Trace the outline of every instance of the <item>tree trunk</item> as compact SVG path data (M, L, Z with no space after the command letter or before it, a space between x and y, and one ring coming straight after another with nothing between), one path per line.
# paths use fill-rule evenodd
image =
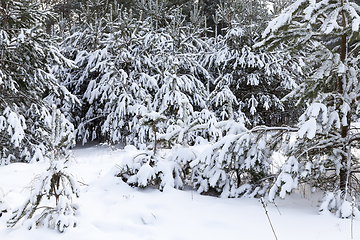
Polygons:
M342 194L345 194L347 184L348 174L347 162L348 160L347 151L349 146L345 145L344 145L342 151L343 149L344 154L342 155L341 164L341 168L339 173L339 177L340 181L339 186ZM345 63L347 51L347 37L345 33L341 38L341 48L340 57L342 62ZM345 140L346 137L347 139L349 129L350 121L350 114L348 113L346 117L347 119L347 125L341 127L341 137ZM340 75L338 78L338 91L340 95L344 95L344 84L346 80L344 75ZM345 16L343 11L342 14L342 24L345 29L346 26L346 21ZM339 104L339 112L341 112L341 108L343 104ZM343 0L341 2L343 6Z
M156 129L156 124L154 121L152 128L153 128L154 136L154 145L153 154L155 157L157 149L157 144Z

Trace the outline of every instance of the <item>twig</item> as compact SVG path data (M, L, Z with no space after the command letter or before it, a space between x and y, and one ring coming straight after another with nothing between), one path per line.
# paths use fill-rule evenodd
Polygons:
M280 215L282 215L276 203L275 204L275 200L273 203L277 209Z
M89 185L78 180L77 182L84 186L89 186Z
M268 213L263 197L261 197L260 200L262 204L265 211L266 216L267 216L269 223L273 232L275 239L278 240L277 236L273 227L272 223L268 214Z
M352 207L351 220L351 239L353 239L353 225L354 215L354 211L355 199L356 198L352 197L352 205L351 203Z

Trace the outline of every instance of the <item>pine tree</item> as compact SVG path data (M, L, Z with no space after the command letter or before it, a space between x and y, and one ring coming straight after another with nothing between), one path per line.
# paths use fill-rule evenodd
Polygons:
M29 230L35 227L39 227L44 225L50 228L57 228L58 232L63 232L68 227L75 227L77 222L74 216L78 206L72 203L72 195L79 197L80 190L76 181L65 169L70 156L66 148L68 145L74 141L73 129L72 124L71 125L54 105L52 112L52 116L47 119L51 133L43 132L43 137L49 147L48 155L46 155L46 159L50 161L50 166L44 174L40 178L36 185L34 190L24 203L23 205L14 210L12 215L7 223L9 227L14 227L21 219L25 218L24 223ZM43 202L43 197L47 197L48 200L55 201L54 206L42 206Z
M173 188L182 189L185 185L190 183L190 177L188 171L190 162L196 159L197 154L188 148L174 148L169 155L164 155L164 153L158 153L161 149L158 145L159 140L165 140L163 139L159 139L158 132L159 128L166 119L165 116L154 111L150 111L141 118L141 124L150 127L153 140L152 152L146 150L134 156L129 157L128 159L124 159L119 167L119 173L115 176L123 178L121 179L131 186L143 188L148 186L152 186L162 190L169 187Z
M357 148L359 139L353 124L358 119L359 99L359 91L358 74L359 70L358 53L358 42L360 18L359 14L360 8L356 3L345 0L315 1L300 0L292 4L280 15L270 22L264 33L265 40L261 43L269 48L273 48L282 44L289 46L288 51L303 55L309 71L309 75L299 87L291 94L301 103L306 103L308 107L304 114L300 118L298 136L295 146L289 150L290 160L299 167L292 174L292 178L287 178L305 181L312 185L336 194L340 190L341 202L328 207L333 209L340 217L346 217L339 206L347 204L348 194L353 195L358 189L356 173L358 166L358 160L353 154L352 150ZM282 186L286 185L288 181L282 181Z
M116 101L114 98L121 89L124 84L120 81L114 81L114 75L121 79L127 74L123 71L119 71L113 62L116 58L115 54L119 54L118 57L125 56L118 52L120 46L116 45L123 43L118 35L114 34L116 27L114 22L122 20L119 10L116 5L110 7L101 1L94 0L92 1L87 1L82 8L83 12L81 16L85 21L74 29L72 34L65 39L62 45L62 51L64 55L73 60L76 64L77 68L66 71L62 73L62 84L66 87L81 100L81 107L76 105L71 106L69 114L73 120L72 121L77 129L77 138L84 143L90 140L99 139L106 139L101 128L109 111L106 104L108 97ZM121 14L132 22L131 18L126 11ZM111 11L104 11L107 9L111 9ZM117 142L115 138L113 142Z
M194 27L184 26L184 17L179 9L169 10L166 15L169 22L161 28L152 17L145 14L138 19L129 11L116 9L114 7L112 12L108 12L100 18L87 23L64 41L63 48L65 55L74 60L78 68L67 72L62 78L65 86L82 100L82 107L72 110L76 125L79 138L84 142L96 139L113 143L125 142L137 145L152 140L149 136L149 128L140 124L139 119L147 113L149 99L153 100L151 108L160 113L165 114L168 118L168 125L172 125L184 117L179 106L184 105L184 101L189 103L185 112L191 120L194 111L199 111L206 107L204 81L207 77L207 72L198 61L198 52L204 44L198 37L200 30ZM143 5L149 7L150 1ZM162 132L166 131L166 126Z
M295 130L289 127L272 127L260 126L249 129L246 128L244 122L236 122L233 120L217 122L213 126L225 135L219 139L202 152L197 159L189 163L192 170L192 182L197 191L204 194L219 195L223 197L240 197L244 196L253 197L260 197L266 195L276 176L271 171L272 162L271 157L274 151L279 149L279 145L282 141L282 137Z
M201 64L200 57L208 48L207 44L201 37L205 30L199 24L201 17L199 11L195 6L193 11L191 11L191 16L189 24L185 22L186 17L178 7L169 13L168 17L170 20L163 32L155 33L167 38L168 40L166 45L158 55L153 57L158 58L160 72L156 76L159 83L159 88L155 95L154 108L159 110L169 118L165 127L167 134L166 139L168 141L180 132L182 140L178 139L178 143L186 145L193 142L196 137L195 126L202 122L197 120L201 110L208 108L207 99L207 90L205 86L211 77L209 73ZM185 131L176 131L182 128ZM198 130L202 129L201 126Z
M30 0L12 1L6 1L2 0L0 4L0 78L1 85L0 90L1 99L0 108L0 131L2 135L0 154L0 164L7 164L14 161L31 161L35 152L45 152L44 144L39 136L39 131L46 129L46 124L44 120L48 115L50 108L44 98L51 95L55 95L60 98L67 97L69 101L74 100L67 90L59 85L50 69L54 65L60 65L67 66L72 65L60 53L57 47L43 30L44 23L52 14L45 10L40 10L39 2Z
M281 123L290 121L294 112L291 109L291 103L284 104L281 99L292 89L297 86L298 81L297 78L301 74L297 61L284 52L278 51L266 52L261 49L255 49L253 46L259 41L261 32L263 31L270 16L265 1L227 1L219 5L217 12L218 21L226 23L227 27L225 36L218 36L215 40L214 49L214 53L204 58L204 63L213 74L215 79L214 83L215 87L210 97L210 102L218 118L223 119L234 119L245 118L247 121L247 126L253 127L260 124L273 125L281 125ZM271 112L271 118L269 112Z

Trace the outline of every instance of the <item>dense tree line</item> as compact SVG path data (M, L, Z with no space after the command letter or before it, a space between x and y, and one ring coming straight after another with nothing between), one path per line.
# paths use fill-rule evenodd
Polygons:
M358 158L352 150L358 147L359 138L355 124L358 120L359 105L358 62L360 8L355 2L346 0L314 1L310 0L228 1L104 0L51 1L20 0L11 2L0 0L0 80L1 102L0 107L1 165L18 161L29 162L49 158L52 173L44 178L59 181L73 181L56 163L66 156L66 149L74 145L74 140L81 144L91 141L133 145L143 152L133 158L124 160L117 175L130 185L140 187L152 185L162 190L168 186L179 188L190 185L201 193L219 195L226 197L252 196L256 197L265 196L271 201L278 195L283 198L302 182L325 192L324 202L321 206L322 211L330 211L347 218L344 208L358 192ZM39 202L27 211L27 205L14 215L12 225L26 215L31 217ZM273 154L276 150L288 158L279 168L274 170ZM196 152L192 146L206 142L210 145L203 153ZM158 149L167 149L167 158L159 157ZM66 197L78 192L76 186ZM72 215L74 211L69 205L68 210Z

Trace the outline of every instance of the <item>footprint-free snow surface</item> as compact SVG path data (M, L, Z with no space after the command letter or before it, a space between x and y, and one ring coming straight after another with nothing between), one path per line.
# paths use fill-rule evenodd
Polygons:
M116 149L105 146L94 146L74 149L73 158L68 170L79 182L81 189L81 196L74 200L80 207L76 215L78 222L77 228L68 228L63 234L45 227L29 230L19 222L13 229L6 228L6 221L11 214L5 213L0 219L0 240L53 240L57 239L86 240L94 239L105 240L119 239L128 240L237 240L260 240L275 239L264 209L258 199L249 198L231 199L225 199L208 196L203 196L191 190L178 190L166 188L163 192L151 188L141 189L132 188L113 175L117 169L115 165L120 163L124 157L134 154L132 147L125 150ZM309 240L313 239L340 240L351 239L351 227L352 221L348 219L340 219L330 214L324 215L318 215L319 196L304 191L289 196L284 200L276 199L276 205L268 203L267 207L268 213L277 236L278 240ZM5 166L0 166L0 185L6 202L12 209L22 204L31 191L38 175L47 170L49 163L45 162L30 164L16 163ZM353 220L353 239L360 239L360 220Z

